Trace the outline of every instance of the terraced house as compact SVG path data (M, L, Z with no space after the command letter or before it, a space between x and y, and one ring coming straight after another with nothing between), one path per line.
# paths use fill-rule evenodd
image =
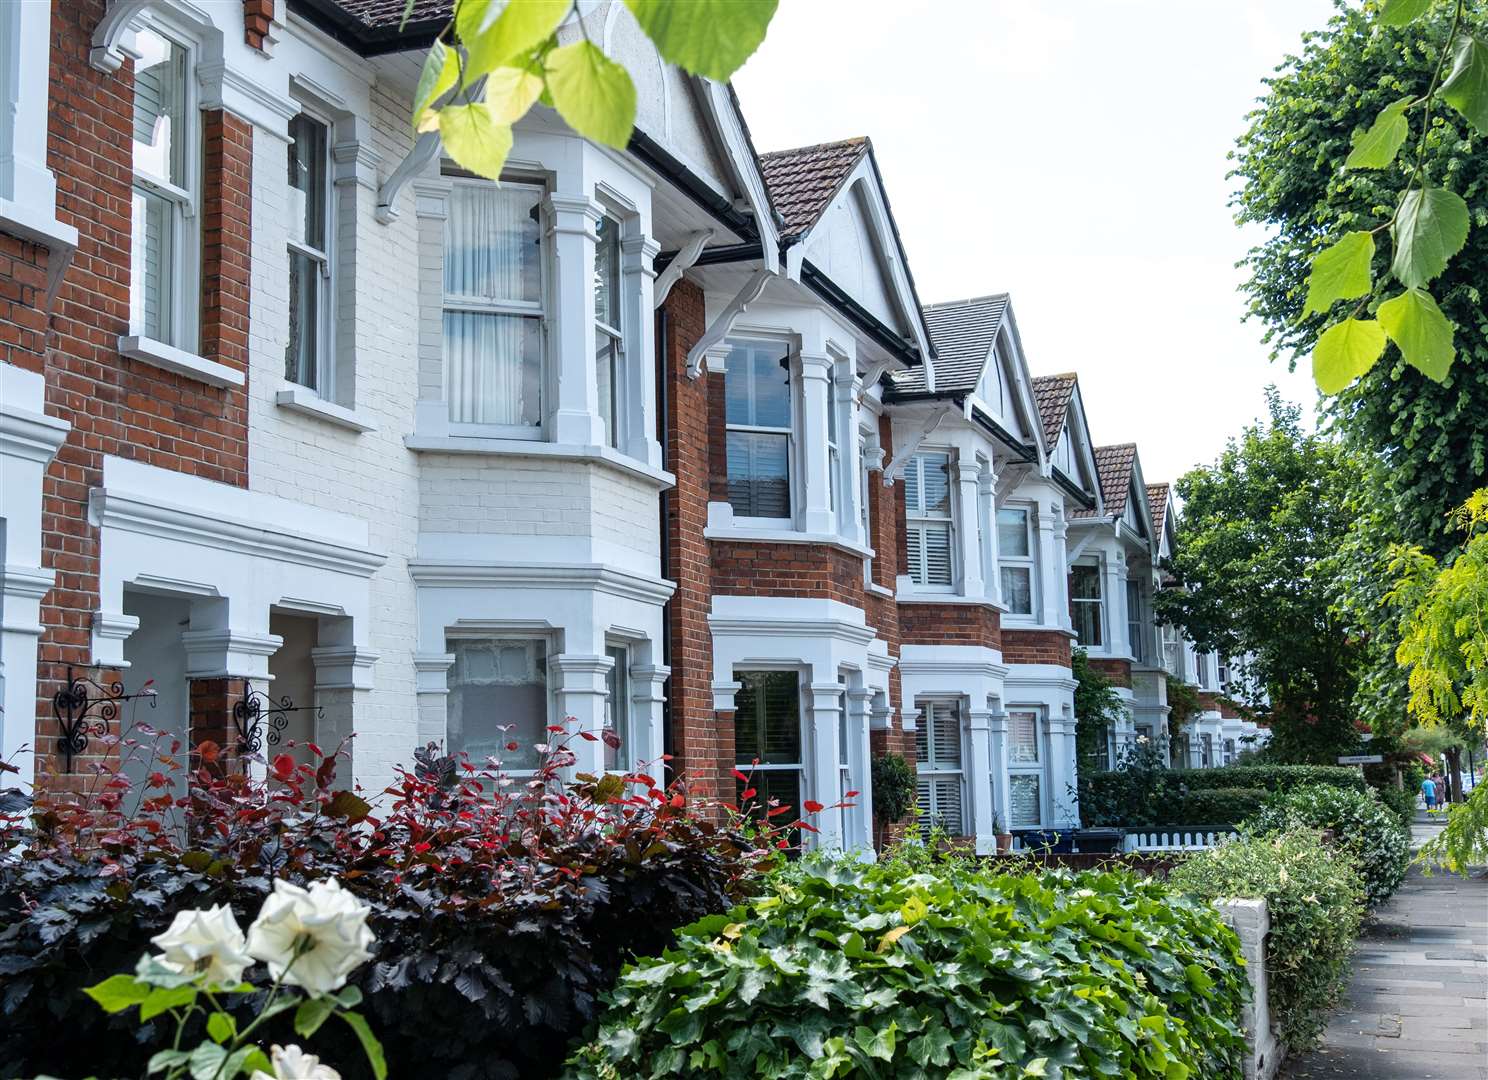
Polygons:
M823 812L813 844L867 848L872 756L894 749L917 761L922 817L990 851L997 831L1076 824L1072 642L1119 682L1131 711L1107 751L1166 725L1161 671L1175 670L1151 620L1150 594L1175 515L1165 490L1145 486L1134 447L1092 448L1077 379L1033 376L1007 295L922 305L870 142L862 139L759 155L731 88L662 64L622 3L583 2L560 36L587 35L627 65L641 93L636 131L625 153L588 143L541 106L521 121L501 184L465 174L407 120L424 51L449 15L448 0L418 0L402 29L403 0L33 0L0 6L0 69L11 107L0 129L0 461L3 465L3 750L26 782L74 790L132 721L246 754L348 742L353 778L375 792L424 741L531 771L550 723L619 738L577 744L580 770L628 769L663 758L698 791L733 798L736 768L784 803L854 804ZM83 711L119 680L118 715ZM1218 695L1225 679L1217 666L1192 678Z

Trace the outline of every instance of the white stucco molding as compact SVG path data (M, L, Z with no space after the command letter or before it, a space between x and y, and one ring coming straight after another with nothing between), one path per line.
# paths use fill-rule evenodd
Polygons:
M365 690L373 687L372 670L380 655L372 650L354 645L313 647L310 655L316 671L315 686L316 690L331 689Z
M465 588L480 587L591 591L646 603L660 605L670 598L676 587L675 582L599 564L523 563L494 564L469 561L443 561L416 559L409 562L409 574L421 588Z
M224 628L189 629L181 634L181 642L186 655L186 674L189 679L227 677L264 681L270 679L268 660L283 644L282 637L272 634L260 634Z

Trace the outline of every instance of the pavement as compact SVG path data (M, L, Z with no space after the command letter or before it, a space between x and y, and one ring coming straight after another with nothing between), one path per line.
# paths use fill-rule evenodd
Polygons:
M1368 920L1355 947L1351 983L1317 1050L1288 1058L1278 1075L1287 1080L1323 1080L1346 1077L1355 1080L1488 1080L1488 876L1459 877L1439 871L1428 877L1414 867L1395 895ZM1412 832L1415 848L1439 829L1443 821L1420 812Z

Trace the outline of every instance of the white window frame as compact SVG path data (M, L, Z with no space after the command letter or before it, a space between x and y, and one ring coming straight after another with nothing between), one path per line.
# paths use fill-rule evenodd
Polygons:
M615 663L606 674L606 690L604 727L613 732L620 741L618 749L612 751L606 744L601 757L615 756L614 764L605 766L608 772L628 773L637 767L638 761L635 752L637 748L634 744L635 718L631 672L634 665L631 654L631 642L610 639L606 644L606 655Z
M951 837L969 836L967 767L968 755L964 727L965 700L956 696L925 695L916 698L915 704L921 715L916 728L916 801L918 806L921 783L941 779L956 778L959 794L960 822L945 822L945 830ZM940 722L936 712L939 707L951 710L949 722L953 724L958 757L955 767L939 763L936 753L935 727ZM932 783L929 787L930 816L919 823L922 834L928 836L936 814L934 793L935 788ZM919 752L922 738L927 752L923 757Z
M834 360L827 368L827 395L826 439L828 466L828 505L834 517L838 533L842 532L841 523L844 503L841 476L841 456L840 449L842 425L838 400L838 362Z
M1105 592L1105 576L1099 563L1081 560L1070 566L1070 576L1072 580L1077 571L1093 571L1099 594L1096 599L1078 598L1074 595L1073 580L1070 584L1071 624L1078 634L1079 620L1074 617L1075 605L1094 606L1096 614L1096 626L1101 638L1100 642L1076 641L1078 647L1096 651L1110 651L1110 630L1106 623L1107 598Z
M322 127L325 135L325 149L323 192L323 218L326 248L322 252L289 236L286 241L290 257L299 254L317 263L320 271L317 277L318 300L316 309L319 325L314 329L317 351L313 387L289 376L287 354L285 380L310 390L326 401L335 401L338 376L335 351L336 297L335 263L339 220L334 161L335 123L333 118L301 102L301 115ZM286 350L293 348L294 341L287 341ZM290 279L286 265L286 282Z
M1150 654L1151 644L1147 618L1148 604L1142 581L1138 578L1128 578L1126 582L1127 613L1129 648L1133 659L1139 663L1146 664L1151 662Z
M944 456L946 460L947 506L945 514L932 514L911 504L909 499L910 489L906 479L906 545L908 564L905 569L918 592L953 594L960 579L957 535L956 508L955 453L949 448L921 447L906 464L906 473L915 469L915 487L923 504L925 461L929 456ZM922 538L920 545L921 565L916 569L913 550L907 539L918 531L923 539L931 529L946 529L948 554L947 570L948 582L928 584L928 564L923 555L927 549Z
M626 388L627 353L625 331L625 320L627 277L625 270L623 242L626 228L624 218L619 214L606 208L596 229L595 257L596 273L601 241L599 237L601 227L607 222L613 230L614 244L614 291L612 307L617 317L614 325L602 322L597 309L593 312L596 340L595 374L600 416L608 428L608 446L617 449L624 447L629 433L629 412ZM604 401L599 382L600 351L598 345L608 343L609 368L608 373L609 388L608 401Z
M552 634L531 630L487 630L447 628L445 632L446 647L452 653L451 643L458 641L541 641L545 644L544 655L545 669L544 676L545 694L540 734L546 738L546 728L553 724L556 711L556 681L552 676L552 662L558 651ZM538 769L518 769L509 767L503 762L502 772L515 777L529 777L537 774ZM454 749L450 746L448 732L448 712L450 696L446 695L446 729L445 746L446 752L454 753ZM472 761L479 767L483 762Z
M134 274L133 250L131 258L129 334L195 355L200 350L201 198L203 163L203 138L197 70L200 54L199 42L167 21L152 17L139 26L138 33L152 32L183 51L183 75L182 132L172 132L172 138L180 137L182 150L182 186L178 186L167 178L136 171L133 161L133 104L131 100L131 248L133 244L133 191L138 188L161 197L170 206L169 239L170 269L166 279L169 292L168 332L163 340L148 333L142 321L136 322L133 311L136 289L143 288L144 282Z
M1173 677L1180 680L1185 680L1183 639L1177 625L1163 623L1161 629L1162 662L1164 670Z
M1195 684L1204 689L1211 689L1209 678L1209 654L1195 651Z
M1045 708L1038 705L1014 705L1007 708L1009 731L1006 756L1008 768L1009 788L1007 804L1009 808L1009 820L1004 826L1009 829L1032 829L1043 828L1049 821L1049 809L1050 803L1048 757L1045 736ZM1038 777L1038 821L1034 823L1012 822L1012 778L1020 775L1030 775ZM1033 762L1015 760L1011 728L1013 718L1018 715L1032 716L1034 735L1033 747L1037 760Z
M782 517L766 517L734 513L734 523L746 527L781 529L794 529L798 509L804 498L798 470L797 437L801 422L799 363L795 349L786 341L765 336L741 336L727 338L728 347L765 348L785 351L784 366L787 377L787 396L790 412L790 428L730 423L727 418L727 407L725 402L725 477L727 477L727 436L732 432L786 435L787 516Z
M752 754L747 758L740 754L735 737L735 768L751 777L760 772L795 772L798 778L799 805L794 806L792 813L781 815L785 823L805 816L804 802L808 800L821 801L813 790L813 769L808 766L814 750L811 739L806 698L808 675L796 666L753 663L734 670L733 679L742 684L742 674L794 674L797 681L798 760L793 763L754 763ZM812 846L814 839L807 830L801 830L797 842L803 849ZM735 708L734 732L737 736L738 712Z
M994 509L994 513L998 515L1005 511L1022 513L1028 554L1024 556L1007 554L999 539L998 548L998 561L999 585L1004 605L1010 607L1004 617L1010 620L1036 621L1039 617L1040 605L1037 559L1036 534L1033 505L1028 503L1009 503ZM1014 612L1008 604L1008 591L1002 586L1001 575L1003 566L1027 570L1029 579L1030 610L1026 612ZM994 519L997 529L1002 525Z
M498 186L533 188L544 195L539 202L539 297L538 301L492 300L469 297L452 298L444 289L442 264L440 275L440 344L443 348L443 316L450 311L535 318L539 326L539 372L540 414L546 414L556 391L549 330L554 293L551 280L554 264L549 236L549 216L546 207L548 188L542 181L526 175L502 176ZM543 434L542 421L535 425L470 423L449 418L449 375L447 357L441 360L441 374L448 429L451 434L465 437L539 440ZM448 216L455 214L453 190L461 186L492 186L495 182L460 172L456 166L447 165L440 178L449 185ZM446 242L441 238L441 260Z
M871 472L864 449L868 444L870 437L870 430L860 426L858 433L860 451L859 456L860 467L857 481L859 485L859 509L862 545L867 549L863 562L865 586L873 584L874 546L872 532L872 518L870 498L873 488Z

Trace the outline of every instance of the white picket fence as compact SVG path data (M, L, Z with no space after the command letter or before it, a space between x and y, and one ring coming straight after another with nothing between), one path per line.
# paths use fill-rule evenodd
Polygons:
M1238 834L1232 829L1195 830L1191 829L1161 829L1148 832L1130 831L1124 839L1123 852L1157 852L1202 850L1216 847L1234 838Z

